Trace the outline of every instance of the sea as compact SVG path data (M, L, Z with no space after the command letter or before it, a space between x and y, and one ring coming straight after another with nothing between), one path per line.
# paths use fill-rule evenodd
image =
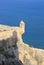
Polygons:
M44 0L0 0L0 24L8 25L13 26L19 26L20 21L23 20L25 24L25 33L22 35L23 41L33 47L37 48L44 49Z

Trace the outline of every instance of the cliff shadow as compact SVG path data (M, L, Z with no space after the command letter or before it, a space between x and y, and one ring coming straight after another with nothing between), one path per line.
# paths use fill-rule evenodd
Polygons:
M12 35L11 37L6 39L7 40L2 39L4 40L0 40L0 65L23 65L21 61L19 59L19 54L17 44L18 40L17 33L15 30L13 33L13 37Z

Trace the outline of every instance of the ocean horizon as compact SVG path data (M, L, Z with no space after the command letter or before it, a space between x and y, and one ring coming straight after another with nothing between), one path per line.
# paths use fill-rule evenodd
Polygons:
M31 46L38 48L44 49L44 0L0 0L0 24L2 24L12 26L19 26L20 21L23 20L26 26L25 31L25 32L22 37L24 42L30 45Z

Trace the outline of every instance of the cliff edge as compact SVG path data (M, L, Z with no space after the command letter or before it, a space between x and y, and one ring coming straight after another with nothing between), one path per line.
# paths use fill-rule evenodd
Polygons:
M21 21L19 26L18 27L14 27L13 25L13 27L5 25L0 25L0 65L44 65L44 50L42 49L33 48L28 45L27 44L23 42L22 37L22 36L25 31L25 23L22 21Z

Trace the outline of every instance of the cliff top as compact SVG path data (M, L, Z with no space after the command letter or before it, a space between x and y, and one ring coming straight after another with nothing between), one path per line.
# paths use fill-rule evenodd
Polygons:
M25 23L22 21L21 21L19 26L17 27L16 25L16 27L4 25L0 24L0 40L5 39L6 39L12 36L13 31L16 31L19 39L20 38L21 38L22 35L25 31Z

